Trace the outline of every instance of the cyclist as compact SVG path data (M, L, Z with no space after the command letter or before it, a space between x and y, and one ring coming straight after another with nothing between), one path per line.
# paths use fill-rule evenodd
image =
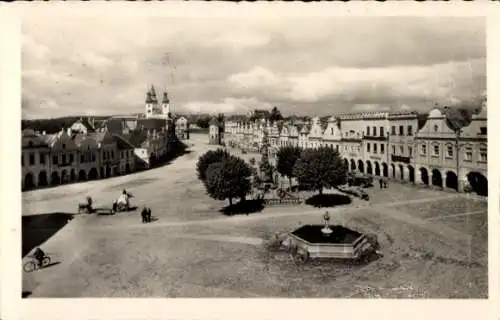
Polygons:
M43 250L41 248L37 247L34 252L33 255L34 257L37 261L40 268L42 267L43 260L45 256L45 254Z

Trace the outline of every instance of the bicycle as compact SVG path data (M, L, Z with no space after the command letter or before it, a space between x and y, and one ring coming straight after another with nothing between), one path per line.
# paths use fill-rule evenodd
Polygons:
M45 268L46 267L51 263L51 259L50 257L46 255L42 260L42 262L41 267L40 267L37 259L33 256L29 256L29 261L25 262L23 265L23 270L26 272L32 272L41 268Z

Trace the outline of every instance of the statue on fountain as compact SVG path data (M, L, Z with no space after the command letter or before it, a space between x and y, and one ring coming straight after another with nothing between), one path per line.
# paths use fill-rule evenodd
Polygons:
M321 229L321 232L326 236L330 235L332 232L331 228L329 226L330 215L329 214L327 210L323 216L324 226L325 227Z

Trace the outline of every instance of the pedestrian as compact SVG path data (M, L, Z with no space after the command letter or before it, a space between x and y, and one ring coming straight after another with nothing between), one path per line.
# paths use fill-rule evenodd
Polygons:
M388 188L388 186L387 179L384 179L384 188Z
M145 204L141 212L142 223L146 223L147 221L148 209Z
M147 222L150 223L152 218L152 213L150 208L148 206L147 211Z
M384 188L383 187L383 181L384 180L380 179L379 180L380 189Z

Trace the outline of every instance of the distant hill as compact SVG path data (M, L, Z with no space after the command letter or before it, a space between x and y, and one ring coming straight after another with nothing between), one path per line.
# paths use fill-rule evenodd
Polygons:
M68 116L64 117L44 119L21 120L21 129L31 129L35 131L43 132L44 131L48 134L56 133L62 130L70 127L73 123L81 118L81 116ZM101 121L109 118L111 116L96 116L92 118L96 121Z

